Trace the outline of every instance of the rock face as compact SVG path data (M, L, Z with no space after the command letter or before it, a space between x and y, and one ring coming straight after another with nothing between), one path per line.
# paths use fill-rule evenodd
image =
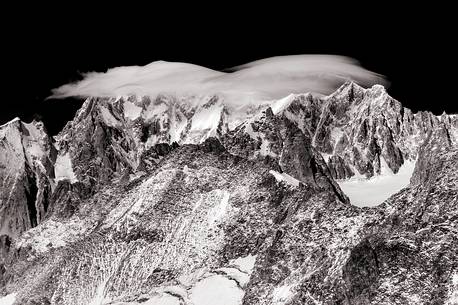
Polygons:
M446 130L446 135L455 146L458 142L458 115L445 115L438 117L428 112L413 113L410 109L405 108L397 101L389 96L382 86L376 85L366 90L352 82L347 82L333 94L319 101L315 101L309 96L300 95L290 98L289 106L285 106L281 110L285 116L296 123L298 127L313 138L313 146L326 157L327 163L334 178L339 179L348 178L356 174L371 177L387 171L397 173L405 160L415 160L419 149L430 133L435 129L440 127ZM308 100L305 104L300 101L304 99ZM320 110L311 110L315 108Z
M236 304L455 304L458 292L458 144L458 120L456 115L435 116L426 112L415 114L388 96L381 86L364 89L352 83L347 83L329 97L317 97L310 94L292 95L280 100L238 110L217 96L188 98L186 102L167 96L155 97L88 98L75 117L54 139L48 138L41 122L28 124L15 120L0 127L1 234L0 239L0 295L14 296L17 304L171 304L175 305ZM405 160L417 160L411 184L376 208L359 208L351 205L335 180L360 175L369 177L389 170L396 173Z
M0 229L1 235L15 237L24 231L35 226L44 218L49 207L53 186L54 171L53 166L56 156L56 151L50 139L47 135L42 123L34 122L27 124L16 119L0 127L0 175L1 179L0 192Z
M311 145L311 139L308 134L299 129L295 124L282 114L276 115L272 112L272 108L269 107L253 118L238 126L236 129L225 134L223 138L223 143L231 153L252 160L259 160L271 166L275 169L290 175L307 185L314 185L335 192L341 201L347 202L348 200L332 177L330 172L320 153Z

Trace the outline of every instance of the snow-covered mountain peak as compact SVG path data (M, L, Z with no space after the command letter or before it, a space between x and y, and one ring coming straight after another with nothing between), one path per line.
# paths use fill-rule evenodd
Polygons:
M36 225L43 217L48 205L48 197L51 193L52 184L51 180L54 176L53 164L56 153L52 142L41 122L24 123L17 118L0 127L0 176L2 182L0 186L0 234L15 236L23 231Z
M338 88L332 93L326 97L324 98L327 99L348 99L352 97L356 94L362 94L367 90L355 82L350 80L348 80Z
M0 126L0 139L4 144L3 149L11 151L18 155L23 155L30 161L31 158L39 159L45 155L45 151L49 150L50 143L43 123L38 121L33 121L29 123L22 122L19 118L16 118Z
M296 95L295 94L291 94L287 96L272 103L270 106L272 110L273 114L277 114L282 111L286 109L296 97Z
M6 128L8 126L16 124L21 121L19 117L15 117L15 118L1 125L0 124L0 129Z
M18 304L219 304L347 304L417 304L419 300L443 302L451 277L456 275L457 248L456 243L457 202L458 116L451 115L436 116L428 112L414 113L389 96L380 85L365 89L349 81L331 95L325 97L312 94L290 94L281 99L255 104L231 104L221 95L130 95L88 98L75 117L52 142L41 123L16 120L0 127L0 293L15 297ZM351 205L377 205L389 197L384 204L371 208L361 209ZM416 297L406 301L406 293ZM223 296L232 296L228 303Z

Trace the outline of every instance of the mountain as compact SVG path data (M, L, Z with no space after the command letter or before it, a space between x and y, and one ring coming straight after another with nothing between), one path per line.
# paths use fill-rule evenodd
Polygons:
M241 107L232 105L219 95L182 97L161 95L153 97L88 98L76 115L54 139L47 135L41 122L24 123L17 119L0 127L1 226L0 290L7 300L16 304L245 304L455 304L458 296L458 208L458 116L444 114L438 117L428 112L413 113L388 95L381 85L366 89L348 81L332 95L324 97L308 94L292 94L282 99ZM353 205L339 185L355 178L369 180L389 173L395 177L408 161L415 165L410 184L374 208L361 208Z
M358 175L369 177L381 174L383 169L397 173L406 160L416 160L418 150L430 133L436 128L443 125L447 133L446 137L455 145L458 143L458 115L444 115L438 117L429 112L419 112L414 114L411 110L404 107L396 100L389 96L382 86L376 85L368 89L364 89L353 82L347 82L334 93L322 99L315 100L309 95L300 95L289 98L288 106L283 106L282 112L313 139L313 146L325 156L334 179L343 179ZM305 99L306 103L301 101Z
M29 124L23 123L17 118L4 125L0 126L0 176L2 182L0 188L0 234L16 237L22 232L35 226L44 219L50 204L50 199L54 186L54 171L53 166L56 159L57 152L45 130L43 124L35 121Z

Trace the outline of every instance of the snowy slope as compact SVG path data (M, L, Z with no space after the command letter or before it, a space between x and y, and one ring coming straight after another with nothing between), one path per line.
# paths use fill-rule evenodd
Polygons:
M353 177L349 179L337 181L339 185L346 195L349 197L352 204L360 207L367 206L372 207L381 204L392 195L404 188L408 186L415 167L415 161L405 161L397 173L387 172L367 179L363 177L357 178Z

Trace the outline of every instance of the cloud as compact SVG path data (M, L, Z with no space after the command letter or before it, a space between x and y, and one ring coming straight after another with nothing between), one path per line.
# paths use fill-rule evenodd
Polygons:
M332 55L293 55L275 57L259 60L229 69L225 71L217 71L193 64L159 61L153 62L144 66L132 66L112 68L104 72L92 72L83 74L83 80L73 83L67 84L52 90L52 98L63 98L73 96L79 96L83 97L96 96L144 95L155 96L159 94L193 95L210 94L221 94L229 101L235 104L239 102L268 100L280 98L292 93L301 93L312 92L322 94L328 94L332 92L340 85L347 80L352 80L364 86L369 86L377 83L387 85L386 80L382 75L369 71L360 66L356 60L348 57Z

